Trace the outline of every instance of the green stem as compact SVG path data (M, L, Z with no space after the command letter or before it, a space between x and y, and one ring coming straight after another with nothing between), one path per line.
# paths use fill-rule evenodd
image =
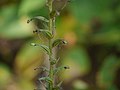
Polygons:
M50 77L52 81L49 85L49 90L53 90L54 84L54 74L53 73L54 67L51 63L52 60L51 56L52 58L52 39L49 39L49 47L50 51L49 58L50 66L49 77ZM52 2L54 1L50 0L48 1L49 13L49 29L52 33L53 31L53 21L51 17L50 18L50 14L52 11Z

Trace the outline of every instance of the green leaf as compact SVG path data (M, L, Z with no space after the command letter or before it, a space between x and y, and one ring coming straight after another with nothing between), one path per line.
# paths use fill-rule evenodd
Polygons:
M7 66L2 63L0 63L0 90L1 90L1 87L3 87L10 82L10 81L12 77L12 75L10 71L8 66ZM7 82L6 83L6 81L7 81Z
M45 81L49 83L53 82L52 81L52 79L48 77L43 77L38 79L41 81Z
M63 81L62 81L58 83L57 86L60 87L62 85Z
M33 27L33 25L27 26L27 25L25 21L26 20L16 20L12 22L8 25L1 29L3 30L0 30L0 37L10 39L19 39L28 37L32 36L32 35L31 31Z
M81 75L82 76L88 74L91 68L91 66L90 62L89 57L85 49L84 48L79 46L80 47L74 47L68 50L69 51L64 50L64 54L65 56L62 61L63 65L68 65L66 66L72 67L66 71L63 71L63 73L61 77L64 78L66 78L66 80L71 80L76 77Z
M30 40L26 42L25 43L20 49L15 58L15 62L14 67L16 67L15 70L18 74L19 75L22 77L23 76L24 78L25 76L27 80L31 80L35 76L37 75L37 72L34 72L33 69L39 66L40 66L43 61L42 57L41 59L42 55L42 52L40 52L40 47L33 47L28 44L32 42L36 40L34 39L32 40ZM34 73L32 73L33 70ZM35 41L38 42L40 41Z
M19 11L19 15L21 15L28 14L38 9L42 8L45 4L45 0L34 0L36 1L32 0L22 0Z
M36 44L37 43L32 43L29 45L34 46L39 46L44 49L47 53L48 54L50 54L50 51L48 46L44 45Z
M65 40L61 39L57 39L53 42L52 47L53 47L63 44L67 44L67 42Z
M107 7L109 7L112 0L104 0L104 2L100 0L74 0L70 5L69 4L70 10L79 22L86 23L90 22L92 18L93 18L97 16L98 17L103 15L104 17L104 12L110 11L109 10L109 8Z
M59 67L54 70L54 74L56 74L62 70L69 69L69 66L63 66Z
M48 24L49 20L42 16L37 16L35 17L34 17L29 20L27 20L27 23L31 23L29 22L33 21L33 25L35 25L37 29L48 29Z
M52 39L53 37L52 33L48 30L40 29L40 33L41 31L47 39Z
M50 50L48 46L44 45L40 45L42 49L43 48L47 53L48 54L50 54Z
M62 90L60 89L63 82L64 81L60 81L55 87L53 90Z
M38 16L34 17L26 22L29 23L34 20L36 19L39 20L43 21L48 23L49 21L49 20L42 16Z
M104 61L98 74L98 78L97 81L98 79L98 84L100 87L107 88L114 84L114 81L116 76L115 75L117 74L114 74L118 72L117 71L120 67L120 59L119 61L120 58L118 58L114 55L110 55L112 56L107 57Z

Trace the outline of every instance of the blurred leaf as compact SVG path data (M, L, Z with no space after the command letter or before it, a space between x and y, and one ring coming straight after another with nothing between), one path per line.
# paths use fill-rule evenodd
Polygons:
M42 55L40 51L41 50L40 47L33 47L28 44L33 41L30 41L25 43L27 44L25 45L21 48L19 52L16 56L15 66L16 68L15 67L16 72L21 76L19 77L26 77L26 79L30 79L30 80L36 76L37 74L38 73L34 72L34 69L40 65L41 65L42 61L43 63Z
M111 85L110 88L109 86L107 90L120 90L115 86L117 85Z
M94 35L92 35L92 40L91 41L95 44L115 44L119 43L120 39L120 31L115 29L111 29L113 30L110 30L107 32L98 33Z
M66 80L69 80L77 76L81 76L84 75L89 72L89 71L91 67L90 66L90 62L87 54L84 48L80 47L74 47L74 48L69 50L67 54L65 54L65 57L63 61L63 64L66 65L70 67L70 69L64 72L64 76Z
M74 90L88 90L88 84L83 81L77 80L76 79L73 83Z
M10 5L8 6L2 7L0 13L1 11L0 16L0 27L2 28L7 26L5 25L7 25L17 18L17 12L16 8L17 10L17 5ZM1 28L0 32L2 30Z
M103 63L103 65L102 65L99 73L98 74L98 78L97 76L98 80L99 81L97 81L99 86L103 88L107 88L111 86L113 84L115 77L116 74L115 74L119 68L120 66L120 61L116 56L112 55L108 57L107 57Z
M8 25L6 27L2 28L2 31L0 33L0 37L10 39L24 38L27 37L32 36L31 29L32 31L33 26L31 25L28 26L26 22L28 20L25 18L21 18L18 22L18 20L12 22Z
M29 81L24 78L25 79L21 78L19 82L18 83L18 84L20 88L20 90L33 90L34 88L34 84L30 81Z
M27 14L34 11L36 9L42 8L45 4L45 0L34 0L36 1L32 0L22 0L22 1L19 12L20 16L22 13L22 15Z
M69 6L70 9L72 13L76 18L79 22L86 23L88 23L92 18L96 16L100 16L101 15L103 11L107 11L110 4L112 0L105 0L104 2L100 0L95 1L97 0L76 0L72 1L72 2Z
M8 67L5 65L1 63L0 64L0 90L3 86L4 88L4 84L5 86L8 82L9 83L10 79L11 81L11 76L12 76L10 71ZM6 82L6 81L7 81L7 82Z

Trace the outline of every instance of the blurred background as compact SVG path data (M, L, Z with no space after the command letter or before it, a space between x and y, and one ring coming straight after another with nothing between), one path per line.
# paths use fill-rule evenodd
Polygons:
M120 90L120 0L72 0L68 4L66 8L61 12L61 16L57 18L56 24L57 26L57 31L56 38L63 38L68 41L68 45L59 50L59 56L61 56L60 65L69 65L71 69L61 72L58 77L65 81L62 86L64 90ZM33 90L36 86L37 77L40 75L40 71L33 71L38 66L42 66L46 57L43 51L38 47L34 47L30 46L30 42L40 42L36 35L33 32L34 28L32 24L26 24L27 20L35 16L42 15L48 18L48 11L45 5L45 0L0 0L0 90Z

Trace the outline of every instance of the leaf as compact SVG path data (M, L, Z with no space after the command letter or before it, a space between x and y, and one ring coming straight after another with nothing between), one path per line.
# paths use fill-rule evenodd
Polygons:
M12 77L11 73L8 66L7 66L2 63L0 63L0 89L1 90L1 87L5 87L3 86L5 85L10 82L10 81ZM6 81L7 81L7 82L6 83Z
M60 87L61 89L61 84L64 82L62 81L58 83L53 90L61 90Z
M50 51L48 46L44 45L40 45L42 49L43 48L47 53L48 54L50 54Z
M63 81L62 81L58 83L57 86L60 87L62 85Z
M43 77L38 79L41 81L45 81L49 83L53 82L52 81L52 79L48 77Z
M62 61L63 65L68 65L66 66L72 67L66 71L63 71L63 73L61 77L64 78L66 78L66 80L72 80L72 79L81 75L82 76L88 74L91 68L91 66L90 62L89 57L86 50L82 47L78 46L80 47L74 47L68 50L69 51L64 50L64 54L65 56Z
M61 39L57 39L53 42L52 47L53 47L63 44L67 44L67 42L65 40Z
M120 62L119 58L118 58L114 55L110 55L112 56L109 56L104 60L103 65L102 65L100 70L98 74L97 80L99 80L97 82L100 87L108 88L109 87L112 85L113 85L116 75L115 77L116 74L114 74L118 72L117 71L120 67Z
M53 37L52 33L48 30L40 29L40 33L41 31L45 36L46 38L50 39L54 38Z
M43 21L48 23L49 21L49 20L42 16L38 16L34 17L26 22L29 23L34 20L36 19L39 20Z
M101 16L103 15L104 17L104 12L110 11L109 10L109 8L108 8L112 0L105 0L104 2L100 0L74 0L71 4L70 6L69 4L70 10L79 22L86 23L90 22L90 21L92 18L98 16L96 17Z
M21 20L19 19L20 20L16 20L12 22L8 25L7 25L3 28L2 29L1 31L0 29L0 37L10 39L17 39L26 38L32 36L31 29L32 31L33 25L27 26L27 25L24 19L21 18ZM27 19L26 17L25 19Z
M32 46L39 46L45 50L49 55L50 53L50 51L48 46L44 45L41 45L34 43L29 44Z
M34 39L32 40L30 40L26 42L25 43L20 49L15 58L15 62L14 67L16 67L15 70L16 73L17 71L18 75L22 76L20 77L24 76L22 77L26 77L27 80L30 80L34 78L37 74L38 73L33 71L35 67L36 67L40 66L43 61L42 57L41 59L42 55L42 52L40 52L40 47L33 47L28 44L32 42L36 40ZM40 42L38 41L37 41L35 42ZM32 73L33 72L35 73Z
M63 66L59 67L54 70L54 74L56 74L62 70L69 69L69 66Z
M42 8L45 4L45 0L34 0L36 1L30 0L22 0L19 10L19 15L23 15L31 13L36 10L38 10Z

